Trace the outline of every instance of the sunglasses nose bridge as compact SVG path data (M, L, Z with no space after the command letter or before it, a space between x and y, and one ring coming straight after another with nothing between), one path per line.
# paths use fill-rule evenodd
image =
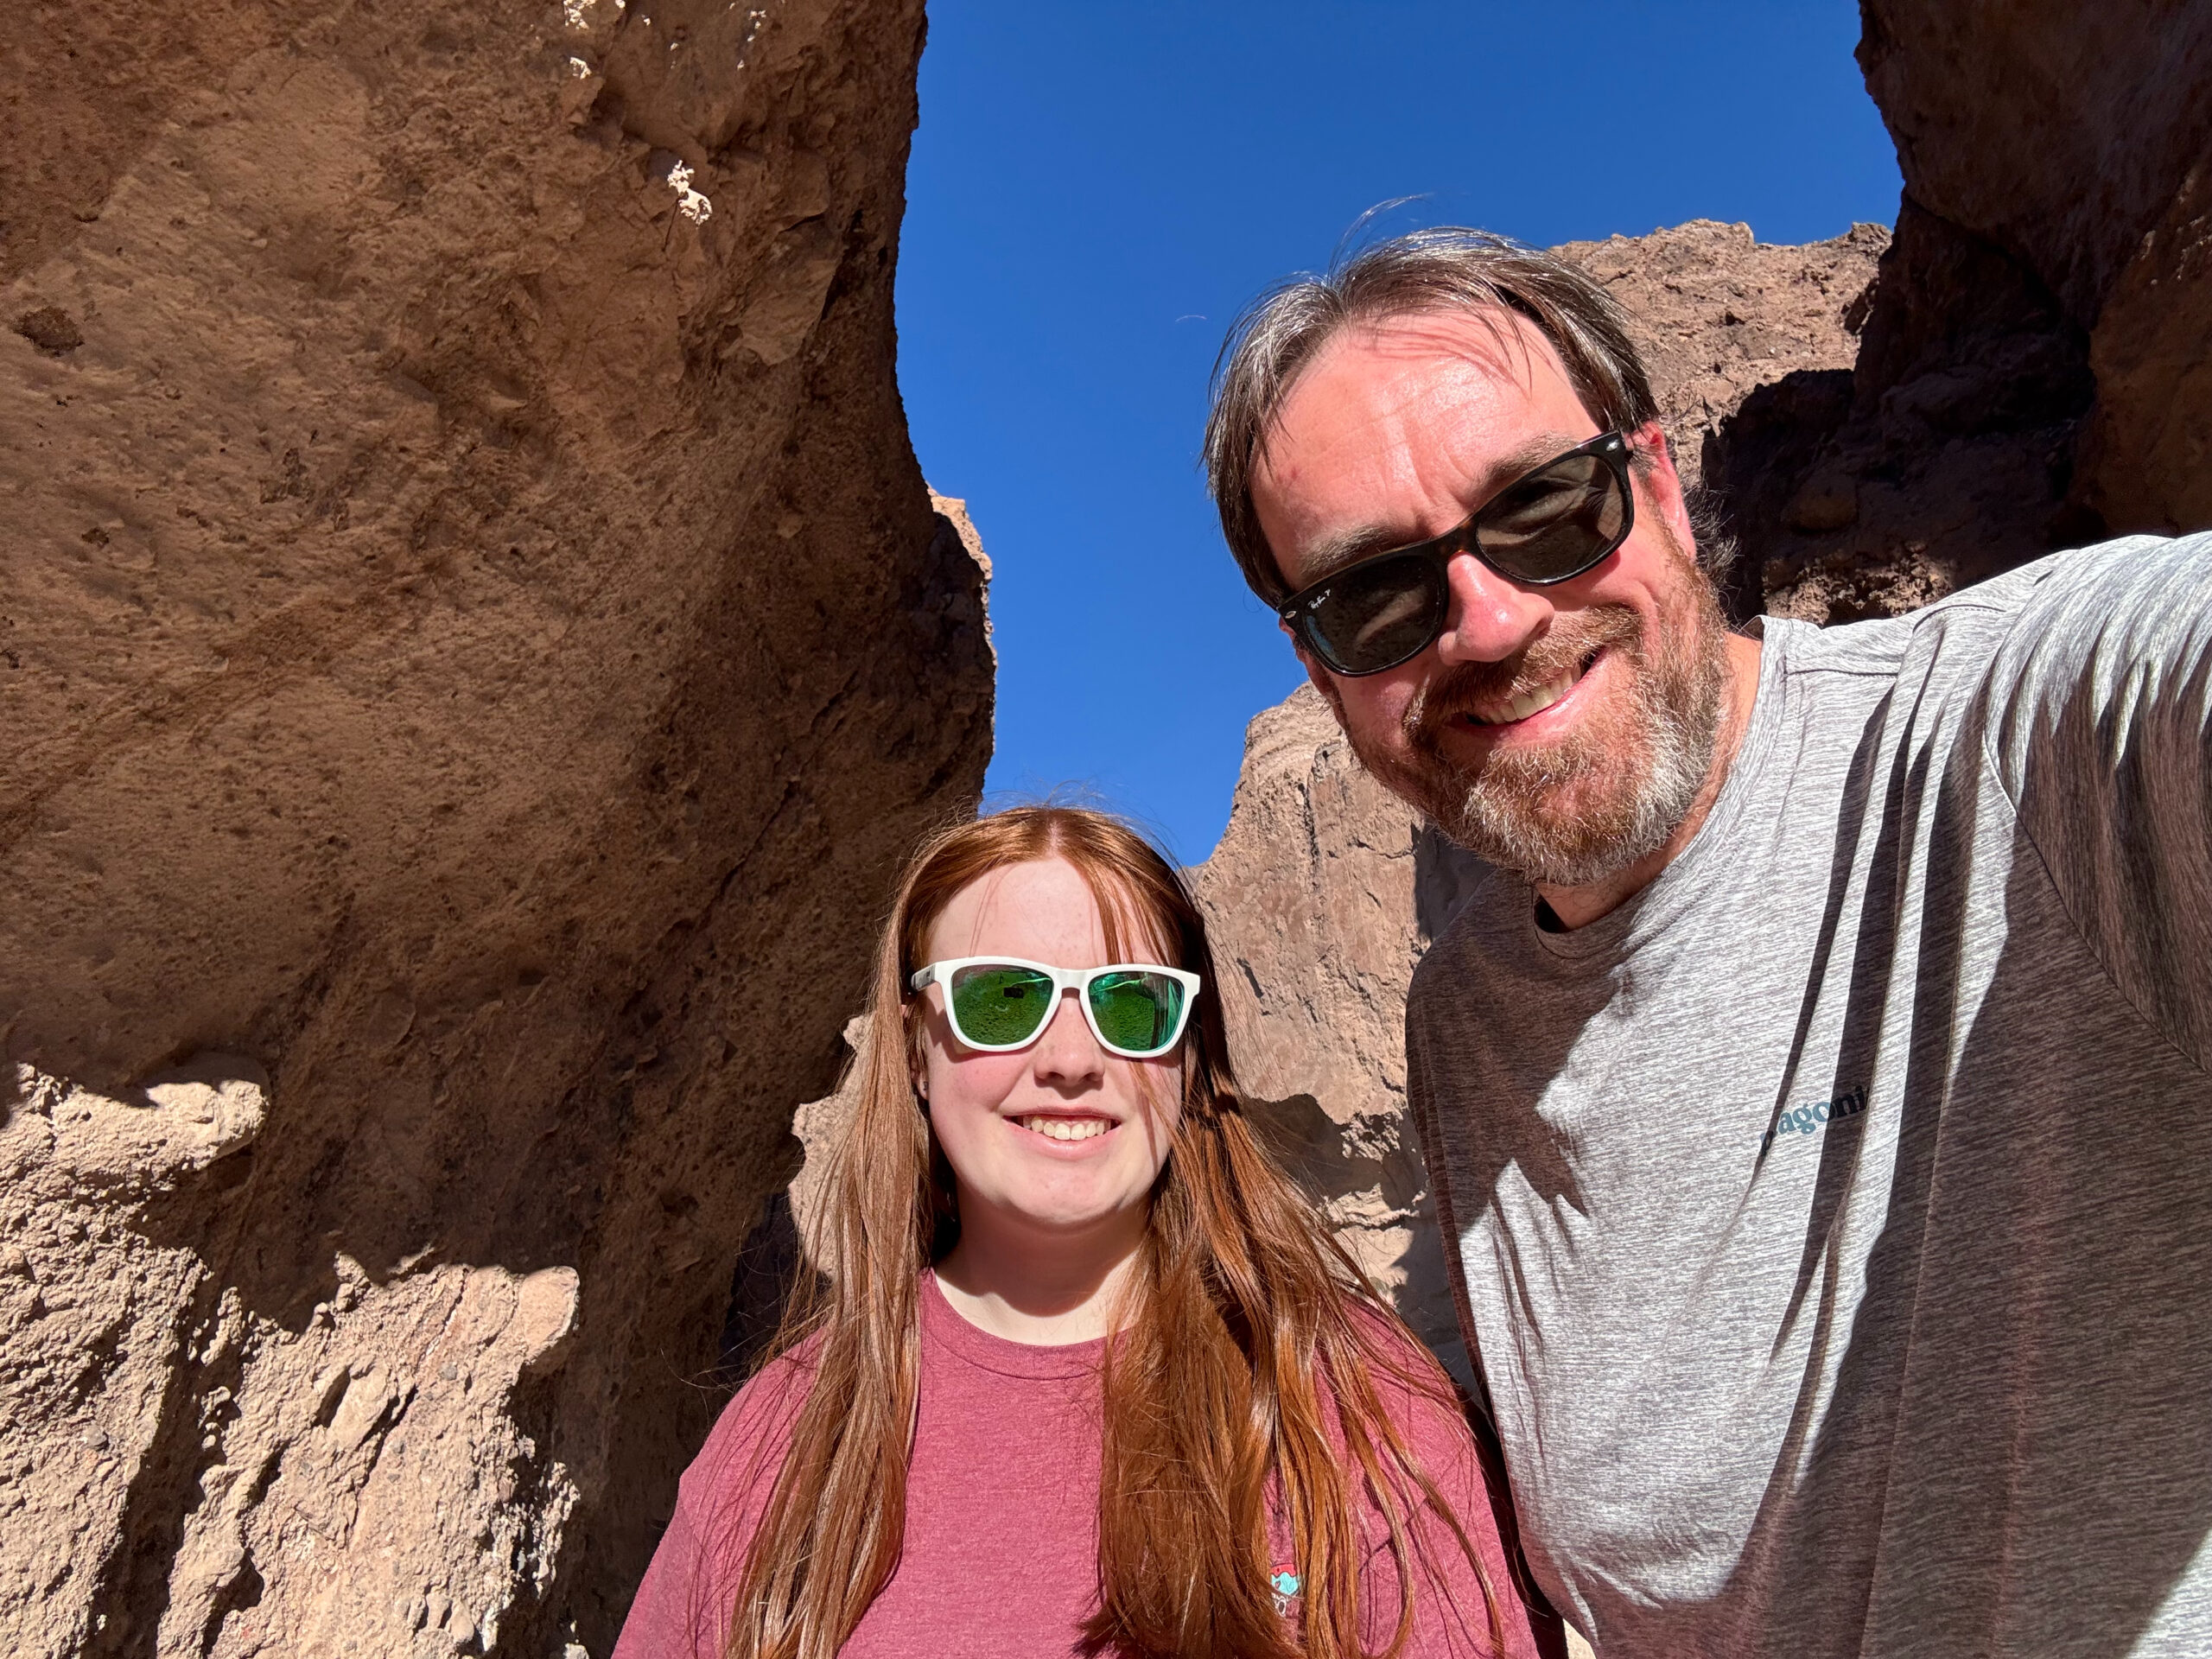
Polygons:
M1058 987L1050 1009L1025 1047L1034 1058L1034 1063L1048 1072L1092 1072L1104 1064L1108 1052L1091 1024L1084 987L1078 982ZM1066 1006L1071 996L1080 1005L1071 1009ZM1064 1029L1062 1020L1072 1022Z

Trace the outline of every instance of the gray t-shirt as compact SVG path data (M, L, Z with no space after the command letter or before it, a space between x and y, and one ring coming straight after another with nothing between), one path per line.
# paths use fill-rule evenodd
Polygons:
M1658 1656L2212 1654L2212 537L2127 539L2044 560L1910 616L1827 629L1770 619L1749 731L1712 814L1689 847L1633 902L1580 931L1545 931L1519 879L1489 871L1415 974L1408 1014L1409 1083L1472 1350L1479 1353L1535 1576L1608 1659Z

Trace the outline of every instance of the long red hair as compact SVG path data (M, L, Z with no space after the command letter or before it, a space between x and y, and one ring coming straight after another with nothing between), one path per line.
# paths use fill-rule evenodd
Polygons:
M1363 1542L1355 1505L1363 1490L1386 1519L1400 1591L1388 1654L1406 1640L1417 1579L1413 1513L1426 1507L1442 1519L1482 1579L1494 1646L1503 1647L1498 1609L1478 1554L1380 1403L1377 1372L1449 1402L1451 1384L1351 1261L1253 1132L1229 1063L1217 982L1201 915L1173 868L1143 838L1111 817L1080 809L1039 805L1006 811L940 832L910 862L879 950L858 1103L830 1171L809 1253L824 1271L803 1274L772 1356L805 1343L809 1385L764 1514L746 1553L727 1650L732 1659L832 1659L891 1575L900 1553L920 1355L918 1278L958 1237L952 1177L913 1088L919 1024L906 1019L908 976L925 963L928 931L957 892L1001 866L1057 857L1076 867L1096 896L1112 957L1161 950L1205 980L1185 1039L1182 1113L1103 1365L1098 1607L1084 1631L1091 1651L1201 1659L1349 1659L1361 1654ZM1303 1612L1295 1625L1277 1613L1269 1583L1268 1515L1279 1504L1300 1566Z

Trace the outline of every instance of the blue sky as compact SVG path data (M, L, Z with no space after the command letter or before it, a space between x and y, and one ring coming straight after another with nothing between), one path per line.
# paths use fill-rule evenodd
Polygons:
M986 804L1071 788L1148 823L1185 862L1207 856L1227 820L1247 721L1299 683L1295 658L1227 556L1196 463L1208 375L1225 327L1251 296L1291 270L1318 268L1361 213L1400 197L1383 225L1476 224L1541 245L1708 218L1747 221L1762 241L1801 242L1841 234L1853 221L1893 222L1900 184L1891 147L1853 60L1859 13L1851 0L1547 0L1547 3L1071 3L1067 0L931 0L899 280L899 375L916 448L935 488L966 499L996 569L991 601L999 659L996 748Z

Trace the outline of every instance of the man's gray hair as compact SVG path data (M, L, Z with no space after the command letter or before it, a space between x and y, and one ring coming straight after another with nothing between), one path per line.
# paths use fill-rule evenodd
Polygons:
M1440 226L1382 241L1333 263L1325 274L1292 278L1262 296L1233 325L1216 365L1204 454L1209 480L1229 545L1251 588L1272 606L1288 595L1252 504L1251 484L1267 439L1295 379L1324 345L1345 326L1443 310L1514 313L1529 320L1554 346L1581 403L1601 430L1632 430L1657 417L1657 404L1621 308L1579 267L1490 232Z

